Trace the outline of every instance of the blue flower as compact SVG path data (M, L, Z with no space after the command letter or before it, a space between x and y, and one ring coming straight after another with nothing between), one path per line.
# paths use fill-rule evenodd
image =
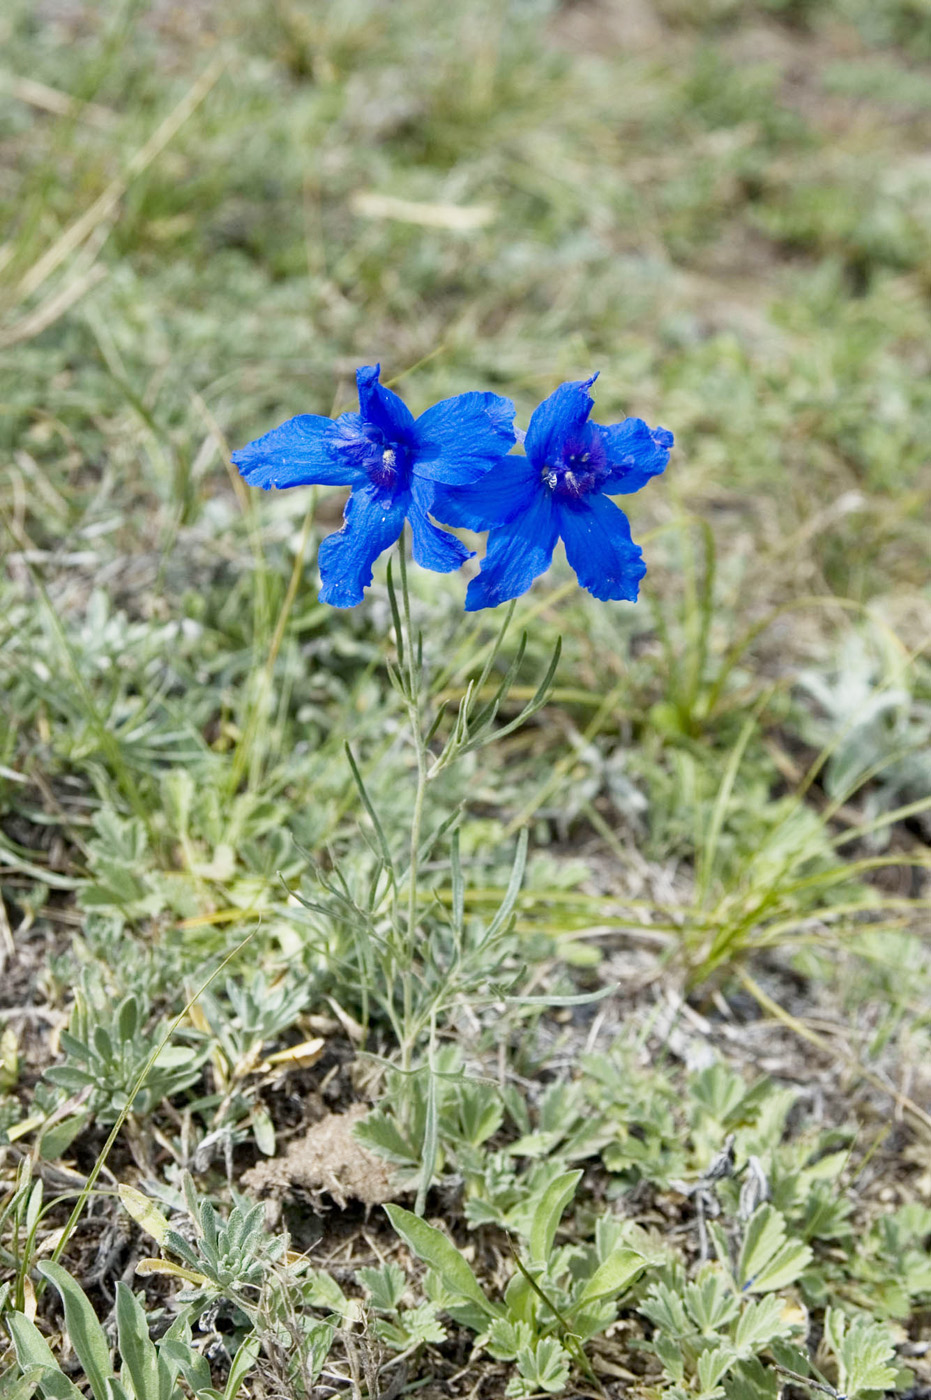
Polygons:
M501 460L479 483L454 489L438 486L432 510L436 518L446 524L490 533L481 571L469 584L465 601L467 611L496 606L525 592L550 563L557 539L563 538L567 557L581 584L600 600L637 600L640 580L646 572L640 548L632 541L627 516L607 497L636 491L666 466L674 435L661 427L652 429L635 417L607 427L588 421L594 403L588 391L596 377L562 384L532 415L524 442L525 456L509 456Z
M266 489L316 484L350 486L353 490L345 507L343 529L321 542L318 559L321 577L320 601L343 608L361 603L376 558L398 539L406 519L411 522L414 561L438 573L454 570L472 555L455 536L438 528L429 518L438 484L450 489L475 483L514 446L514 406L509 400L491 393L469 392L436 404L416 419L398 396L379 383L379 364L357 370L360 413L344 413L335 420L316 415L299 415L232 454L232 460L248 483Z

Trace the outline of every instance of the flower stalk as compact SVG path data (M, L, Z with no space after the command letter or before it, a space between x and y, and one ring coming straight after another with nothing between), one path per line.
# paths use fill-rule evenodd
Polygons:
M420 637L415 638L412 621L405 541L402 536L398 553L407 668L405 695L406 708L415 753L417 774L411 822L407 898L406 937L401 953L403 1017L403 1033L401 1047L402 1070L409 1070L416 1037L413 1010L413 985L417 938L417 889L424 802L429 777L427 744L423 726L422 695L423 671L422 667Z

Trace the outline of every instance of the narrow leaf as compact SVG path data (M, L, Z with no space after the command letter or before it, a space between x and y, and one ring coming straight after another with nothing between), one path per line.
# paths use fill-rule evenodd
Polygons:
M434 1063L434 1047L431 1041L429 1053L428 1080L426 1112L423 1141L421 1151L421 1171L415 1203L415 1215L422 1217L425 1211L427 1197L435 1169L439 1150L437 1080Z
M119 1348L122 1359L124 1371L128 1373L137 1400L158 1400L160 1393L158 1356L154 1345L150 1338L146 1318L141 1306L127 1285L121 1281L116 1284L116 1310Z
M394 1229L415 1255L434 1269L448 1292L477 1305L486 1316L497 1316L499 1311L485 1296L469 1265L460 1252L444 1233L412 1213L394 1204L389 1204L384 1207Z
M167 1218L161 1213L151 1200L141 1192L127 1185L121 1184L117 1188L120 1200L127 1212L139 1226L161 1246L164 1242L169 1226Z
M237 1351L231 1365L224 1393L224 1400L235 1400L244 1381L255 1365L261 1346L261 1339L257 1336L253 1335L246 1338Z
M108 1400L108 1379L113 1374L108 1343L100 1323L88 1299L80 1287L63 1266L49 1261L37 1264L38 1271L53 1284L60 1295L64 1306L66 1327L74 1350L83 1368L96 1400Z
M452 900L452 927L457 946L461 946L464 918L464 883L461 866L460 851L460 834L457 828L453 833L451 840L449 857L450 861Z
M399 668L403 671L405 657L404 648L404 634L394 581L392 565L393 560L389 559L387 570L387 588L394 629Z
M182 1279L199 1287L209 1286L209 1279L201 1273L184 1267L167 1260L145 1258L136 1263L135 1272L139 1275L160 1275Z
M369 796L351 748L347 741L344 747L357 789L375 830L385 867L393 879L395 875L394 868L386 835Z
M626 1245L619 1245L613 1250L596 1270L586 1284L574 1305L574 1310L603 1298L607 1298L624 1290L643 1269L646 1264L644 1257L637 1251Z
M46 1341L34 1323L18 1312L11 1312L5 1316L4 1323L12 1339L18 1363L24 1372L31 1372L32 1368L42 1367L42 1387L44 1395L53 1400L83 1400L81 1392L60 1369Z
M490 940L505 926L515 906L523 881L528 845L528 833L525 827L520 834L508 888L500 905L486 932L485 939Z
M518 716L501 728L495 731L492 738L496 739L504 737L519 728L547 702L561 653L562 639L558 638L547 670L534 695Z
M574 1195L583 1173L580 1169L563 1173L550 1182L534 1212L529 1236L530 1256L533 1261L545 1264L551 1251L559 1221L567 1205Z
M585 1005L599 1001L613 994L617 991L620 984L611 984L590 993L582 993L574 995L558 996L541 996L507 997L501 998L506 1005L517 1005L557 1007L561 1007Z

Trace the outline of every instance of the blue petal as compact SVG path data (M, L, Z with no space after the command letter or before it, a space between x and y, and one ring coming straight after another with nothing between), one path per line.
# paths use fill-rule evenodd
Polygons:
M560 534L564 541L568 562L577 574L580 584L600 600L637 600L640 581L646 572L640 548L631 539L629 522L623 512L604 495L590 494L579 502L559 502L556 508Z
M360 483L369 477L370 469L381 462L385 448L384 437L380 430L360 413L347 412L340 415L334 422L334 452L358 470Z
M379 383L380 365L359 367L356 374L361 414L367 420L379 428L389 442L399 442L407 445L411 443L415 420L410 411L398 395Z
M457 537L446 531L440 529L429 519L428 512L432 511L432 489L429 483L423 482L414 477L412 483L412 503L408 514L412 531L412 551L415 562L422 567L441 573L450 572L460 567L463 562L474 555Z
M231 454L231 458L248 484L266 489L316 484L323 485L351 485L363 479L355 463L337 451L336 427L332 420L318 415L299 415Z
M501 459L477 484L461 487L436 486L430 512L443 523L482 532L503 524L515 517L530 506L540 488L540 473L526 457L510 456Z
M513 423L515 408L509 399L487 392L468 392L435 404L416 420L414 471L421 476L437 482L455 485L475 482L509 452L516 440Z
M565 438L578 432L587 421L594 403L587 391L598 376L594 375L587 380L562 383L531 415L524 446L527 455L540 468L546 465L548 460L559 453L560 445Z
M621 423L607 427L597 427L610 469L610 474L600 487L608 494L627 494L637 491L651 478L665 469L673 442L673 433L660 427L652 429L640 418L628 418Z
M318 555L322 586L319 595L320 601L338 607L351 607L362 601L364 590L372 581L372 565L377 557L397 539L402 530L411 498L409 491L401 491L392 497L376 486L367 485L354 491L347 502L344 513L345 523L340 532L331 535L321 543Z
M490 531L486 553L479 575L471 580L467 590L465 607L468 612L496 606L525 592L537 577L549 567L557 538L558 524L552 494L541 486L525 510L507 523Z

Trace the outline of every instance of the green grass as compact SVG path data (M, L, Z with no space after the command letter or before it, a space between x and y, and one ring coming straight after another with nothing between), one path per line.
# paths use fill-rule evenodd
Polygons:
M564 1382L669 1399L726 1395L775 1395L779 1367L864 1398L926 1364L911 1345L927 1322L928 973L931 692L927 527L931 425L930 14L917 0L702 0L625 5L374 3L83 6L11 0L0 23L0 770L0 945L5 981L0 1065L2 1301L26 1396L65 1394L43 1346L68 1369L61 1306L82 1369L102 1400L117 1324L125 1389L162 1364L189 1394L311 1395L320 1383L362 1400L400 1376L440 1395L483 1337L459 1384L518 1395ZM560 635L563 649L549 704L492 748L463 754L427 784L413 916L423 947L408 990L394 920L405 902L416 772L383 561L365 605L342 613L316 603L315 543L340 520L334 493L248 493L227 464L228 452L292 414L350 408L355 366L378 359L414 410L473 386L509 394L526 417L558 381L599 370L598 419L634 414L675 430L667 474L626 503L650 568L638 607L595 603L560 561L524 600L473 705L489 700L528 634L499 725L530 701ZM354 1205L327 1217L346 1254L315 1242L312 1211L285 1194L283 1236L267 1238L231 1186L325 1113L373 1104L362 1138L399 1172L401 1199L443 1222L469 1255L483 1302L465 1306L419 1226L397 1238L379 1209L366 1225ZM499 618L462 619L464 580L411 571L412 616L428 642L427 716L445 701L437 746L489 653ZM147 1351L125 1290L108 1335L93 1331L76 1285L106 1322L129 1246L95 1255L102 1228L159 1259L131 1281L160 1350ZM750 1312L748 1214L795 1253ZM584 1284L620 1248L645 1262L595 1306ZM779 1221L739 1201L756 1161ZM707 1177L733 1132L732 1175ZM324 1044L290 1067L284 1051L320 1037ZM313 1243L312 1271L287 1260Z

